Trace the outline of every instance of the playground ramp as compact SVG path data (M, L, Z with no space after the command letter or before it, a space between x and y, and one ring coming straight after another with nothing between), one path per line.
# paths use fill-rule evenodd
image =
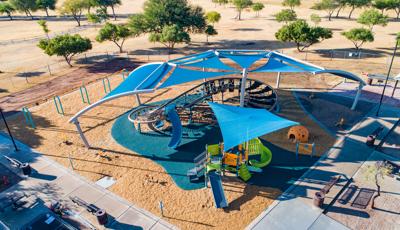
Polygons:
M224 208L228 206L227 203L222 185L221 178L221 177L216 171L212 171L210 172L209 173L209 178L213 195L216 207L219 208Z
M176 113L175 105L170 105L166 107L166 111L168 119L171 121L172 125L172 137L168 145L168 147L173 148L175 148L174 149L178 147L181 141L182 137L182 125L181 121L177 112Z

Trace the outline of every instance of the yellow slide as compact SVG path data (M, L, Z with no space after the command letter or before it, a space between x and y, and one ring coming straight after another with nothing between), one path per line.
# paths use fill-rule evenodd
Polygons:
M259 148L259 149L261 152L260 161L256 160L251 160L249 161L250 165L251 165L255 167L261 168L266 166L271 163L272 157L272 153L270 149L269 149L265 146L260 143Z

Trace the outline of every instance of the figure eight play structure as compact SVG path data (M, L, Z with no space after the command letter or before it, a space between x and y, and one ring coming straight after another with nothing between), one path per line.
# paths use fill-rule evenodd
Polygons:
M196 167L188 171L189 180L197 180L203 174L210 183L216 206L222 208L227 206L222 186L221 178L226 172L233 173L244 181L250 180L253 173L261 172L271 161L272 153L257 137L288 127L299 124L281 117L273 113L279 111L279 99L276 91L269 85L260 80L248 78L253 73L277 73L276 88L278 88L282 77L280 73L292 73L333 74L359 83L352 108L356 107L362 89L365 84L363 80L354 74L340 70L331 70L287 56L275 51L253 50L211 50L201 53L187 56L163 62L148 63L133 70L123 82L102 99L92 104L75 114L69 121L76 125L77 130L84 144L89 148L90 145L83 132L79 123L79 118L88 111L102 104L125 96L134 95L139 105L130 111L128 118L134 128L141 133L151 132L171 137L167 148L179 148L183 137L193 138L202 135L189 127L194 124L219 125L224 143L206 145L204 152L195 158ZM191 82L198 82L174 98L149 104L141 104L140 95L150 93L177 85Z

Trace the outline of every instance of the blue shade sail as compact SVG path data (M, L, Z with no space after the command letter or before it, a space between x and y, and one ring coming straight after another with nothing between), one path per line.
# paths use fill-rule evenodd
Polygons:
M279 60L290 65L308 72L314 72L319 71L324 69L322 68L320 68L308 63L297 60L293 58L288 57L275 52L271 52L270 55L270 59L274 59Z
M183 65L185 66L201 68L207 68L224 70L233 71L237 69L227 65L220 60L219 57L215 56L210 58L204 59L199 61L186 64Z
M252 65L257 61L267 56L265 55L267 54L251 54L253 55L241 54L234 53L232 54L227 53L224 53L220 54L221 57L225 57L231 59L243 68L248 68Z
M352 73L340 70L325 69L325 70L316 71L315 74L320 74L327 73L331 74L345 78L359 82L360 82L364 85L366 85L366 83L359 77Z
M266 64L254 70L250 71L251 72L294 72L296 73L301 72L305 72L305 70L300 69L290 65L288 65L280 61L273 58L270 58Z
M132 91L134 91L147 77L161 66L165 64L163 63L152 63L144 65L143 65L139 67L132 71L126 79L117 87L104 97L105 98Z
M177 66L168 78L159 88L159 89L167 87L184 83L198 80L203 79L212 78L227 75L236 73L238 72L214 72L200 71L182 68L178 66Z
M215 115L219 124L224 142L224 150L226 151L238 145L255 138L285 128L296 125L299 125L299 123L280 117L264 109L246 108L229 105L218 104L209 102L209 104Z

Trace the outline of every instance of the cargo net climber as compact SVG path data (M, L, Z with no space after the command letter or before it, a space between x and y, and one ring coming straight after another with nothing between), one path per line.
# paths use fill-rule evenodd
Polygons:
M136 129L141 133L156 133L163 135L171 136L171 140L168 146L172 148L178 147L182 137L197 138L204 134L196 129L190 129L193 124L216 125L215 117L207 102L218 102L223 104L236 105L240 103L241 78L222 78L218 79L206 81L192 88L172 99L156 104L140 106L131 111L128 117L129 121L133 123ZM245 94L245 102L244 107L265 109L269 111L273 110L277 108L278 98L276 93L271 86L256 80L249 79L246 81Z

